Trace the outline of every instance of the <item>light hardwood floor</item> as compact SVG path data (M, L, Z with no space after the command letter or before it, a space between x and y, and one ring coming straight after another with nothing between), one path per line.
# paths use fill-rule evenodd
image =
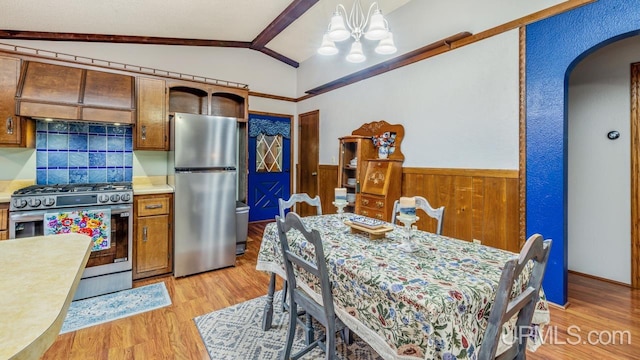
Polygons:
M268 281L267 274L254 270L264 224L250 224L247 253L239 257L235 267L177 279L171 276L135 282L134 287L164 280L172 300L171 306L104 324L61 335L42 359L204 359L209 358L192 319L197 316L257 297L265 294ZM576 275L569 274L569 300L571 304L566 310L551 308L552 323L547 333L547 343L534 353L528 352L528 359L640 359L640 291ZM631 344L611 345L613 331L629 331ZM592 340L593 344L589 344L589 332Z

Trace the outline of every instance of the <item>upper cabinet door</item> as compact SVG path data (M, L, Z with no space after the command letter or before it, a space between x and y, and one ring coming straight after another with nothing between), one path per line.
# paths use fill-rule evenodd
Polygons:
M19 117L15 116L15 97L19 77L20 65L20 59L5 57L0 57L0 145L19 145L21 140L21 129Z
M137 109L138 115L135 130L135 150L168 150L167 134L166 99L165 81L163 80L141 77L137 77Z

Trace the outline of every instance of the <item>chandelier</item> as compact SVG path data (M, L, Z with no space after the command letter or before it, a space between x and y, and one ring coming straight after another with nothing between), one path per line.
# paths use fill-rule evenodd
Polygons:
M355 0L349 14L342 4L338 4L329 24L327 32L323 36L322 43L318 51L319 54L326 55L336 55L339 51L334 42L344 41L350 37L354 39L349 53L346 57L346 60L353 63L359 63L365 61L366 57L363 52L362 44L360 40L363 35L366 40L378 40L379 42L375 49L376 53L385 55L395 53L397 49L394 44L392 33L389 30L388 24L381 12L378 6L377 2L373 2L370 6L365 16L360 0Z

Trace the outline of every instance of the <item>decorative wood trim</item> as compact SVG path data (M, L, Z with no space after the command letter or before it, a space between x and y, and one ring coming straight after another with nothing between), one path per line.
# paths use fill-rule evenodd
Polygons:
M518 170L494 169L468 169L446 168L434 168L412 167L403 167L403 174L437 175L441 175L460 176L497 178L516 179L518 178Z
M487 30L481 32L466 38L462 39L451 44L451 49L456 49L485 39L535 22L585 5L596 1L598 0L569 0L553 6L514 20Z
M453 42L472 35L468 32L462 32L457 34L435 42L420 48L375 65L369 67L330 82L307 91L306 93L314 96L346 86L393 70L442 53L449 51Z
M294 102L298 101L294 98L287 97L276 95L251 91L249 91L249 96L251 96L265 98L277 100L293 102Z
M251 48L251 43L242 41L213 40L180 38L118 35L79 33L51 32L23 31L17 30L0 29L0 38L6 39L29 40L58 41L91 42L120 43L163 45L192 46L224 47L247 48Z
M640 174L640 106L640 63L631 63L630 112L630 122L631 142L630 146L631 158L630 170L631 174L631 287L635 289L640 288L640 193Z
M295 68L299 68L299 63L277 52L272 50L265 47L263 47L259 49L253 49L259 51L262 53L282 62Z
M401 150L401 146L404 135L404 127L400 124L390 124L383 120L375 122L365 123L359 128L353 131L352 130L352 135L356 135L370 137L381 134L385 132L394 132L396 136L394 144L394 152L388 156L388 160L404 160L404 156Z
M522 247L527 238L526 229L526 27L522 26L519 30L519 185L518 189L519 207L519 233L520 247Z

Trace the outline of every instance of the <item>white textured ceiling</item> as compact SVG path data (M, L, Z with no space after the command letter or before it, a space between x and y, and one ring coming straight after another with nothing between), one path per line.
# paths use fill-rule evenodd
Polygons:
M0 30L101 34L215 40L243 41L250 42L288 6L293 0L83 0L0 0ZM352 0L321 0L268 44L268 48L300 63L313 55L327 26L330 16L338 3L343 3L347 9L351 9ZM411 0L377 0L384 14L389 13ZM363 7L367 7L372 1L362 0Z

